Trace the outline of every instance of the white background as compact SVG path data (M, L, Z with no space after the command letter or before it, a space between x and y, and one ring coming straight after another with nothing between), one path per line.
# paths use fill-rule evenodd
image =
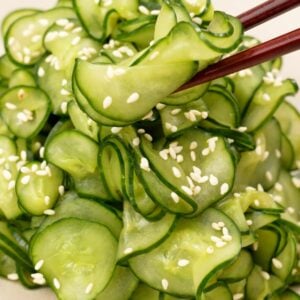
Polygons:
M264 24L247 33L252 34L258 37L263 41L267 40L289 31L300 27L300 8L297 9ZM0 300L51 300L56 298L46 289L35 291L24 290L20 285L0 280ZM0 21L10 11L19 8L50 8L57 0L0 0ZM225 11L233 15L237 15L245 10L263 2L263 0L212 0L216 9ZM282 77L291 77L296 79L300 85L300 50L284 57L284 65L282 73ZM3 53L3 45L0 43L0 53ZM300 96L298 92L297 101L296 99L298 105L300 102Z

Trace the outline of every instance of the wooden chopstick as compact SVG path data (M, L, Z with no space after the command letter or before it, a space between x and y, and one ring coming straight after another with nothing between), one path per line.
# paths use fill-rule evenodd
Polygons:
M176 90L177 91L181 91L212 80L228 75L264 62L300 49L300 28L289 33L285 34L247 50L238 53L220 61L208 67L195 75L192 79ZM300 0L270 0L238 16L246 30L258 25L266 21L300 5Z
M243 25L245 30L248 30L260 24L265 22L270 19L274 18L279 15L291 10L300 5L300 0L269 0L241 14L237 17Z
M300 28L293 31L278 37L254 47L222 60L215 64L211 65L202 71L198 73L189 81L178 89L177 91L183 90L189 88L236 72L253 66L269 60L273 59L277 57L300 49Z

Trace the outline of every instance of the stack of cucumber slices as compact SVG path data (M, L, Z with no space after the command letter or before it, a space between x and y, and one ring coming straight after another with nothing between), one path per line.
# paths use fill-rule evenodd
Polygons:
M280 78L281 58L276 59L217 80L181 91L176 90L198 72L226 56L256 45L259 41L243 34L243 28L238 19L214 9L210 0L127 0L60 0L55 7L46 11L23 9L12 12L3 20L2 31L6 52L0 59L0 276L18 281L31 290L47 286L62 300L173 300L177 299L216 300L238 299L261 300L291 300L300 298L294 290L300 280L300 114L286 99L298 91L294 80Z

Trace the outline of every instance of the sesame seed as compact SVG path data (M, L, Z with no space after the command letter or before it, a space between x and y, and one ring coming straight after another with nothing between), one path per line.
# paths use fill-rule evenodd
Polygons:
M16 110L17 108L17 106L15 104L8 102L6 104L5 102L5 107L10 110Z
M32 282L38 285L42 285L46 284L46 281L44 277L42 278L35 278L31 281L34 281Z
M198 143L196 141L192 141L190 144L189 148L190 150L194 150L198 147Z
M49 215L50 216L55 215L55 211L51 209L48 209L43 212L45 215Z
M176 160L179 164L180 163L184 161L184 157L181 155L177 155Z
M145 132L144 136L148 141L152 142L153 140L152 136L150 134L146 133Z
M145 129L141 128L140 129L139 128L137 132L140 134L144 134L145 133Z
M46 195L44 198L44 203L48 206L50 203L50 197Z
M190 261L186 259L180 259L177 264L179 267L184 267L188 265L189 265Z
M76 37L71 41L71 45L75 46L76 45L80 42L81 39L82 38L78 36Z
M169 283L167 279L162 279L161 283L164 290L167 290L168 288Z
M175 192L171 192L171 196L172 200L176 203L179 203L180 198L179 197Z
M267 102L269 102L271 99L270 95L268 93L264 93L262 96L263 100Z
M254 242L256 243L253 243L252 247L254 251L257 251L258 249L258 242Z
M103 101L103 108L106 109L110 106L111 106L112 102L112 97L111 96L107 96Z
M275 154L277 158L281 158L281 151L278 149L276 149L275 152Z
M25 64L29 64L31 60L31 57L29 55L25 55L27 56L24 56L24 60L23 61Z
M46 170L38 170L34 173L36 173L36 175L41 176L47 176L48 174Z
M161 103L159 103L156 105L156 109L159 110L161 110L166 107L166 105Z
M17 281L19 278L18 274L16 273L11 273L7 275L7 279L13 281Z
M223 235L222 238L224 241L232 241L232 236L230 235Z
M41 26L48 26L49 25L49 21L46 19L39 19L38 22Z
M215 244L217 248L221 248L225 246L226 244L226 242L222 241L217 241L219 242L215 242L217 243Z
M147 7L146 7L142 5L141 4L138 8L139 12L143 13L141 14L149 15L150 13L150 12Z
M268 170L265 174L265 175L267 179L267 180L272 181L273 177L272 173L269 171Z
M123 128L124 127L112 127L111 130L112 133L116 134L120 132Z
M244 298L244 294L242 293L237 293L233 295L233 300L240 300Z
M85 294L90 294L91 290L92 292L93 287L93 283L89 283L85 290Z
M45 148L46 147L41 147L39 150L39 154L40 158L44 158Z
M214 247L213 246L208 246L210 247L207 247L206 251L209 255L210 254L214 253Z
M67 101L63 101L60 106L61 110L62 113L65 114L67 113L68 102Z
M192 19L194 23L199 24L197 25L201 25L203 21L202 20L200 17L193 17Z
M124 56L122 54L119 50L115 50L112 52L113 56L114 56L118 58L122 58Z
M292 177L292 181L295 187L300 188L300 178ZM281 185L281 190L282 192L283 188Z
M205 156L209 155L210 151L210 149L208 148L204 148L201 153L202 153L203 156Z
M195 151L191 151L190 154L191 160L195 162L196 160L196 155Z
M66 188L62 185L61 184L58 188L58 193L59 191L60 196L64 195L65 189Z
M254 205L257 207L261 206L260 205L260 201L257 199L254 200Z
M152 53L149 58L150 60L154 60L159 54L159 51L156 51Z
M247 220L246 221L247 225L249 226L253 225L253 221L249 219Z
M211 236L210 238L212 242L217 243L218 242L222 242L222 239L216 236Z
M217 177L211 174L209 177L209 181L212 186L214 186L218 185L219 182Z
M23 185L27 185L29 183L30 179L30 175L25 175L27 176L22 177L21 182Z
M225 223L221 221L219 222L218 223L218 224L221 228L225 226Z
M264 192L264 190L263 186L259 183L257 185L257 190L263 192Z
M137 137L132 140L132 144L135 146L139 146L140 142L140 138L138 137Z
M124 250L124 254L129 254L133 252L133 248L127 248Z
M248 128L244 126L240 126L242 127L238 127L237 130L240 132L246 132Z
M73 22L71 22L67 24L64 28L64 30L68 30L69 31L73 29L75 25Z
M54 286L56 289L60 289L61 286L59 280L56 278L54 278L53 281Z
M32 272L31 277L35 279L39 279L44 278L43 274L41 273L33 273Z
M152 15L159 15L160 11L161 10L151 10L150 13Z
M192 196L193 194L193 193L192 189L186 186L181 186L181 188L187 195Z
M180 170L176 167L172 167L172 171L175 177L180 178L182 176Z
M275 258L272 258L272 264L273 264L275 268L280 269L284 266L283 265L282 263L279 259Z
M15 182L16 181L13 180L9 181L8 185L7 189L8 187L8 190L11 190L15 188Z
M70 91L67 90L63 88L63 89L60 90L60 94L64 96L68 96L71 95Z
M2 174L5 180L6 179L8 182L12 177L12 175L10 171L5 169L2 171Z
M183 109L178 108L176 109L174 109L171 111L171 115L175 115L179 114L182 110Z
M197 195L201 192L202 188L201 187L197 185L198 186L195 186L193 191L195 196L196 195Z
M269 280L271 278L269 273L264 271L261 271L261 274L264 279Z
M149 162L147 158L143 157L142 156L140 163L141 170L142 169L146 171L150 172L151 170L149 166Z
M287 209L286 209L288 213L292 214L295 213L295 209L292 207L287 207Z
M226 194L229 190L229 185L227 183L223 183L220 188L220 194L222 195Z
M43 67L39 67L38 70L38 77L44 77L45 73L45 71Z
M221 227L217 224L219 223L213 222L211 225L214 230L220 231L221 229Z
M56 21L56 25L61 26L66 26L69 22L69 20L67 19L59 19Z

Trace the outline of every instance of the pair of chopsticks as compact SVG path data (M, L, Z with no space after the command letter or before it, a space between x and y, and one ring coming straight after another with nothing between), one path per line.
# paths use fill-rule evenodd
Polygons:
M258 45L254 47L238 53L211 65L202 71L196 74L193 78L178 89L177 91L184 90L209 81L228 75L267 61L277 57L300 49L300 28L299 28L290 32ZM300 5L300 0L270 0L242 14L237 17L243 25L245 30L248 30L294 8Z

